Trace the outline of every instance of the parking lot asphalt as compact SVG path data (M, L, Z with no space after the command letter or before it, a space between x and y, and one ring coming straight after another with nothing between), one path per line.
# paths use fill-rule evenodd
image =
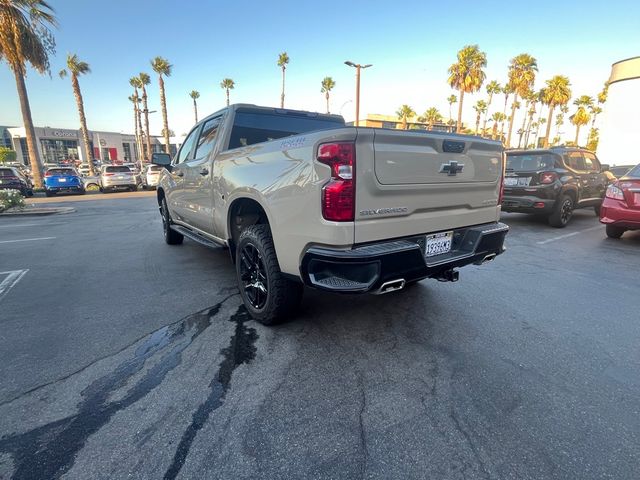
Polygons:
M567 229L552 229L539 219L506 213L502 220L511 226L506 253L487 265L462 268L458 284L426 280L403 291L381 296L336 296L308 290L299 319L270 329L248 319L242 310L228 251L207 249L188 240L176 247L164 245L156 203L150 194L115 194L63 201L77 212L62 216L0 219L0 478L33 479L279 478L578 479L637 479L640 462L640 326L638 311L640 232L627 233L620 241L607 239L592 210L578 211Z

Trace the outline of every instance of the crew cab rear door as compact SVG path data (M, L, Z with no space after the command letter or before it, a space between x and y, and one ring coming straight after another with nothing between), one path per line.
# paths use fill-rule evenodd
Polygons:
M358 129L356 177L355 243L361 243L433 232L440 232L462 227L498 221L499 216L498 199L501 186L503 163L503 150L500 143L475 137L423 131L407 131L380 129Z

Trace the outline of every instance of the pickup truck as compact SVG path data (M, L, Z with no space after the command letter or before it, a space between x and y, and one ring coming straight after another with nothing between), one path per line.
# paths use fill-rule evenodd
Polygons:
M458 279L457 267L488 262L504 251L503 242L509 227L499 222L505 159L501 143L481 138L440 132L412 131L346 126L341 116L239 104L222 109L195 124L173 159L167 154L154 153L151 162L164 167L158 184L157 200L162 218L166 244L181 244L185 236L208 246L226 246L235 265L240 293L248 312L260 322L269 326L292 315L300 303L304 286L340 293L389 293L428 277L450 282Z

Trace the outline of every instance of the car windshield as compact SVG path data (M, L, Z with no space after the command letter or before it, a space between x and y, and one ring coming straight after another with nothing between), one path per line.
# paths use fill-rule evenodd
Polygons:
M16 175L14 171L12 169L8 168L0 168L0 177L15 177Z
M506 169L508 171L535 171L553 168L555 164L555 155L548 153L543 153L541 154L507 154Z
M123 166L109 166L105 168L105 171L111 173L131 173L131 171L129 167Z
M625 178L640 178L640 164L638 164L623 176L625 176Z
M74 170L73 169L65 168L59 168L57 169L52 169L47 172L48 177L49 176L63 176L74 175L76 174Z

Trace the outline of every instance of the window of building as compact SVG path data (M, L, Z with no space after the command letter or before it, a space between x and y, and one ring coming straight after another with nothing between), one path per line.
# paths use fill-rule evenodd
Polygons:
M106 147L102 147L101 150L101 160L104 161L106 160L110 160L109 151L110 150Z
M22 152L23 162L26 165L30 165L30 162L26 138L20 138L19 140L21 152Z
M124 156L124 161L127 162L131 162L133 159L131 155L131 150L130 143L126 142L123 142L122 144Z
M77 140L45 139L41 139L41 143L44 163L59 163L64 160L74 160L78 159L78 144Z

